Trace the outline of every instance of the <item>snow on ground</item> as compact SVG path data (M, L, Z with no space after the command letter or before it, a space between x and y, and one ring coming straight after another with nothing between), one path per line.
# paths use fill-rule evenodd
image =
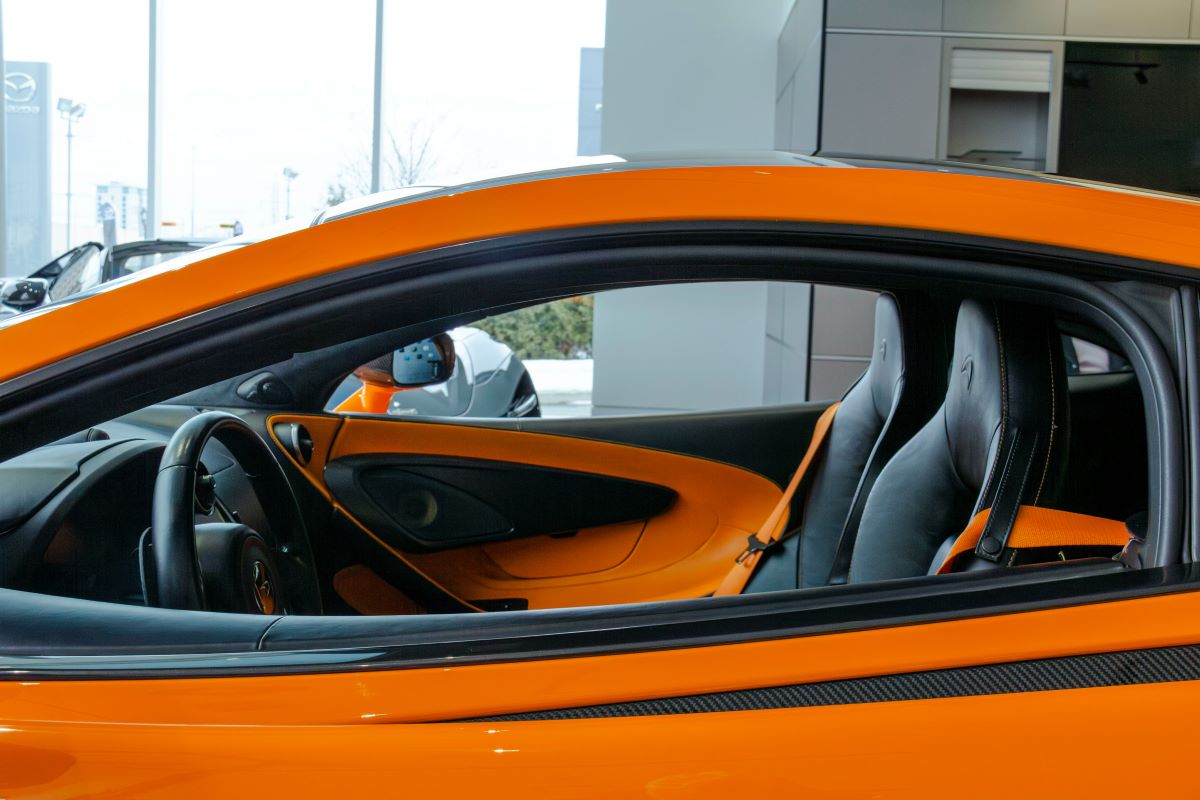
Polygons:
M531 376L540 400L543 416L590 416L592 403L593 360L589 359L533 359L523 361Z
M523 361L530 373L539 394L543 392L561 394L590 394L592 390L593 364L592 359L535 359Z

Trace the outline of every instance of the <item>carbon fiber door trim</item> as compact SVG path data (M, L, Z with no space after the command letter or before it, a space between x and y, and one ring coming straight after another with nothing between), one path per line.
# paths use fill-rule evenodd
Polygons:
M535 721L669 715L813 707L1047 691L1200 680L1200 645L1182 646L1095 654L832 681L569 708L540 710L473 718L459 721L496 722Z

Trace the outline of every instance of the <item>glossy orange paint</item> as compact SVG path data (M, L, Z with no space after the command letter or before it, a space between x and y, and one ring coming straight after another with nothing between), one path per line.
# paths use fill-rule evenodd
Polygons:
M1200 596L1191 593L940 623L710 647L516 663L286 677L0 683L0 796L173 797L241 792L249 780L268 780L274 792L307 797L377 790L388 782L412 792L436 788L439 796L656 797L724 797L737 790L804 790L816 797L946 797L1010 795L1017 788L1036 796L1105 797L1135 780L1145 796L1180 797L1189 785L1170 770L1097 769L1096 754L1115 751L1113 723L1153 734L1156 755L1182 758L1200 701L1197 682L767 711L557 722L416 724L513 710L565 706L1132 648L1192 643L1199 641ZM948 739L977 743L985 738L1046 756L1020 759L1020 767L996 769L975 787L981 765L942 746ZM788 757L748 758L747 742L787 742Z
M397 390L396 386L364 382L357 390L347 397L336 407L335 412L341 413L387 414L391 399Z
M674 650L477 665L450 662L418 669L239 678L0 682L0 797L149 797L224 796L266 791L283 796L343 796L373 792L504 797L772 797L787 793L810 797L1011 797L1190 796L1191 781L1173 770L1190 762L1193 722L1200 710L1200 682L859 705L650 718L490 724L451 721L471 716L1200 642L1200 592L924 624ZM0 381L142 329L292 282L404 253L530 231L621 222L718 219L793 220L919 228L1008 238L1200 267L1200 207L1192 202L1059 185L910 171L716 167L599 174L469 192L351 218L144 278L0 329ZM984 742L998 743L994 759L974 759L952 747L965 742L968 755Z
M1196 687L1179 683L1155 685L788 710L619 719L524 723L305 727L170 727L143 725L29 723L0 735L0 793L7 797L171 798L248 796L256 786L273 796L295 798L385 797L592 798L628 797L673 800L704 798L887 798L891 799L1051 797L1066 800L1132 796L1161 798L1194 797L1185 765L1189 763ZM1121 709L1125 730L1151 733L1162 768L1124 760L1126 738L1112 728L1113 709ZM1029 756L989 764L955 754L951 741L975 745L1000 741ZM751 758L748 743L767 741L772 753Z
M330 222L174 269L144 271L131 280L76 302L28 316L0 330L0 382L96 346L182 317L285 285L359 265L445 246L530 232L610 224L683 220L753 220L800 221L922 229L1032 242L1197 267L1200 259L1195 243L1200 232L1200 205L1190 200L1053 183L907 170L761 166L723 166L614 171L518 183L428 199Z
M525 710L566 707L811 682L1079 654L1200 643L1200 593L1181 594L935 623L733 644L609 655L472 665L452 661L421 669L335 672L292 676L141 680L0 682L0 725L14 725L23 720L196 725L279 725L431 722ZM1194 701L1200 704L1200 683Z

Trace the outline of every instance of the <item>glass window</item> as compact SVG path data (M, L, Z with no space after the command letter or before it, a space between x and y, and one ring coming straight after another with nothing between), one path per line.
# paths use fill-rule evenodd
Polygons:
M370 0L344 0L335 6L316 0L210 0L160 3L163 16L163 169L162 236L223 237L239 224L247 234L257 235L263 227L293 217L308 217L327 204L327 191L347 158L368 158L372 117L375 3Z
M429 386L399 390L386 384L391 354L346 379L329 400L326 409L403 416L419 415L472 417L556 416L563 417L669 413L796 403L840 397L869 365L872 343L875 293L801 283L759 282L724 282L638 287L552 301L485 318L448 332L458 358L449 380ZM382 386L363 385L376 377L380 368L385 374Z
M1063 342L1067 371L1068 375L1106 374L1130 371L1131 367L1126 359L1102 346L1078 337L1063 335Z
M102 4L82 0L7 0L3 3L7 118L8 274L27 275L70 248L85 241L126 241L144 238L142 226L146 182L148 22L148 4L143 0L111 0Z
M574 159L578 152L582 50L604 45L605 0L515 0L499 3L483 0L450 0L436 3L389 3L385 31L385 139L384 188L419 183L447 184L536 169ZM362 192L362 169L346 169L349 190Z

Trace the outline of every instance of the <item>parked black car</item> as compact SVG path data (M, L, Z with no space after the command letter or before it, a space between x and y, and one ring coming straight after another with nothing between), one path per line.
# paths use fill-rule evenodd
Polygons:
M107 248L96 242L87 242L67 251L25 278L0 278L0 317L29 310L126 275L212 243L215 239L196 238L192 239L161 239L126 243Z

